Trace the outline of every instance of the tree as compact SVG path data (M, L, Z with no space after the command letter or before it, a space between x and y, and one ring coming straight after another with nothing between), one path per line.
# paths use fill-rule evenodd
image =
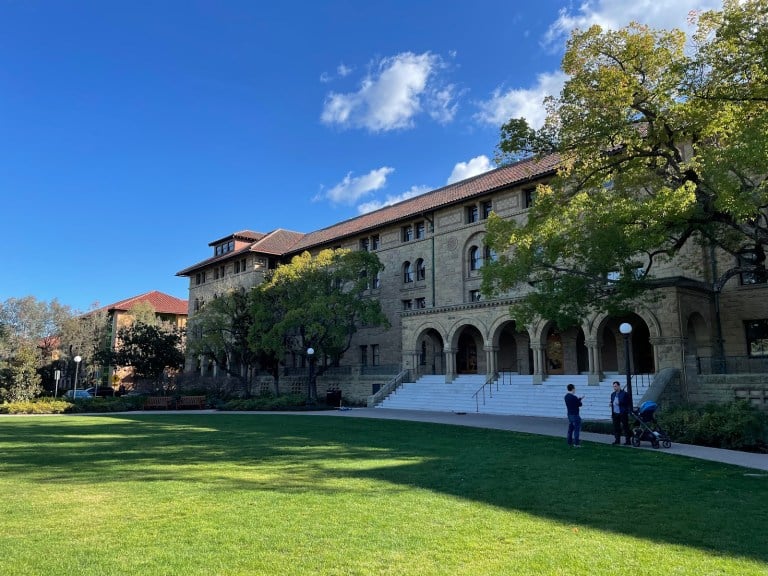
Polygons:
M60 336L62 327L72 316L71 308L60 304L56 299L50 302L40 301L31 296L20 298L10 298L0 304L0 366L3 370L3 385L8 393L7 397L26 399L42 392L40 373L46 374L46 366L50 367L50 363L60 345Z
M362 296L372 278L384 268L376 255L365 251L323 250L314 257L308 252L295 256L289 264L277 268L268 280L257 288L266 293L255 298L254 317L259 320L251 331L253 350L272 358L284 358L289 352L303 357L311 346L317 358L328 358L331 364L336 364L351 345L352 338L360 326L373 327L386 325L387 321L377 300ZM309 393L311 402L316 400L316 390L312 380ZM315 374L320 375L326 370L326 363L320 363Z
M110 365L132 367L137 378L152 380L156 385L161 384L167 368L175 371L183 368L184 356L182 349L183 335L182 331L174 327L159 325L150 325L139 322L135 322L130 325L122 328L118 332L118 340L116 349L111 355Z
M59 364L63 369L69 369L70 373L74 370L73 357L80 355L81 359L80 370L84 372L88 366L96 366L100 363L109 365L110 355L111 322L106 309L102 308L95 308L87 313L70 317L64 320L60 329L60 349L61 353Z
M0 370L0 397L10 402L28 401L37 396L43 391L41 384L41 377L38 371L40 360L40 350L36 348L29 341L20 345L14 356L5 363Z
M242 381L248 395L254 371L258 363L258 355L252 351L249 336L253 324L252 305L248 292L234 290L207 303L199 313L195 315L190 329L196 333L197 337L190 340L190 351L194 354L214 359L219 367L228 374Z
M695 246L716 249L732 256L734 265L720 272L713 285L716 294L728 279L739 273L749 273L758 281L766 281L765 252L768 241L768 137L768 0L726 1L721 10L691 16L698 24L692 53L686 53L686 36L681 30L657 31L634 23L620 31L604 31L598 26L572 33L561 66L569 77L560 95L546 100L547 118L544 127L534 131L523 119L512 119L502 129L499 150L502 160L557 154L560 161L558 175L547 185L538 185L535 200L524 223L490 217L486 242L503 257L483 268L483 292L493 294L526 286L528 291L511 312L522 322L538 316L554 319L562 327L576 323L587 313L599 310L615 315L629 310L641 297L652 297L657 265L691 252Z

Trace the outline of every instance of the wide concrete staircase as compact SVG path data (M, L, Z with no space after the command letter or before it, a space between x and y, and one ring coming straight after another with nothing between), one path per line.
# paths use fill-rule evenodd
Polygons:
M625 377L610 373L598 385L587 385L587 375L565 375L549 376L542 384L533 384L532 376L502 373L497 380L485 385L485 375L460 375L452 383L446 383L443 375L421 377L417 382L405 383L384 399L376 408L435 411L444 412L472 412L494 414L536 416L565 418L564 396L568 382L575 384L577 396L584 396L581 414L583 418L594 420L610 420L609 403L613 380L619 380L624 387ZM653 375L640 375L633 378L633 394L635 405L639 405L641 399L650 384Z

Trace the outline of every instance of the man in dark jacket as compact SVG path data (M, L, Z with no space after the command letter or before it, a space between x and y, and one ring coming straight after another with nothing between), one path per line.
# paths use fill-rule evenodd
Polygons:
M567 393L564 398L567 409L567 414L569 423L567 435L567 439L568 445L576 448L580 448L580 434L581 420L579 410L582 405L583 396L578 398L575 393L575 386L572 384L567 384Z
M610 403L612 415L613 428L615 440L613 444L618 446L621 442L621 436L623 431L625 438L625 445L631 445L631 435L629 425L630 400L627 392L621 389L619 381L613 381L613 393L611 394Z

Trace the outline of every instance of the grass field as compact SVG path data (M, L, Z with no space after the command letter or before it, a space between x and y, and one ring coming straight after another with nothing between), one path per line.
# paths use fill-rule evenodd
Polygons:
M393 575L768 575L768 475L745 469L666 454L586 443L581 450L569 449L561 439L492 430L398 421L310 416L252 415L154 415L0 417L0 575L258 575L262 574Z

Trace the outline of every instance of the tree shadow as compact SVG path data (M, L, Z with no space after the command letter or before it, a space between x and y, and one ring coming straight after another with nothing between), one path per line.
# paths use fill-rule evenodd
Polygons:
M652 452L589 444L581 450L570 450L561 439L496 430L416 422L308 416L214 414L210 415L120 415L75 419L67 417L0 421L1 472L23 471L38 481L86 485L120 479L128 472L135 482L185 481L215 484L221 489L290 493L307 491L335 493L344 490L357 490L355 479L374 480L388 487L415 487L562 522L635 537L768 562L768 552L758 527L768 524L768 479L747 475L738 467ZM263 463L278 463L284 473L276 483L253 473ZM238 474L212 476L206 462L238 468Z

